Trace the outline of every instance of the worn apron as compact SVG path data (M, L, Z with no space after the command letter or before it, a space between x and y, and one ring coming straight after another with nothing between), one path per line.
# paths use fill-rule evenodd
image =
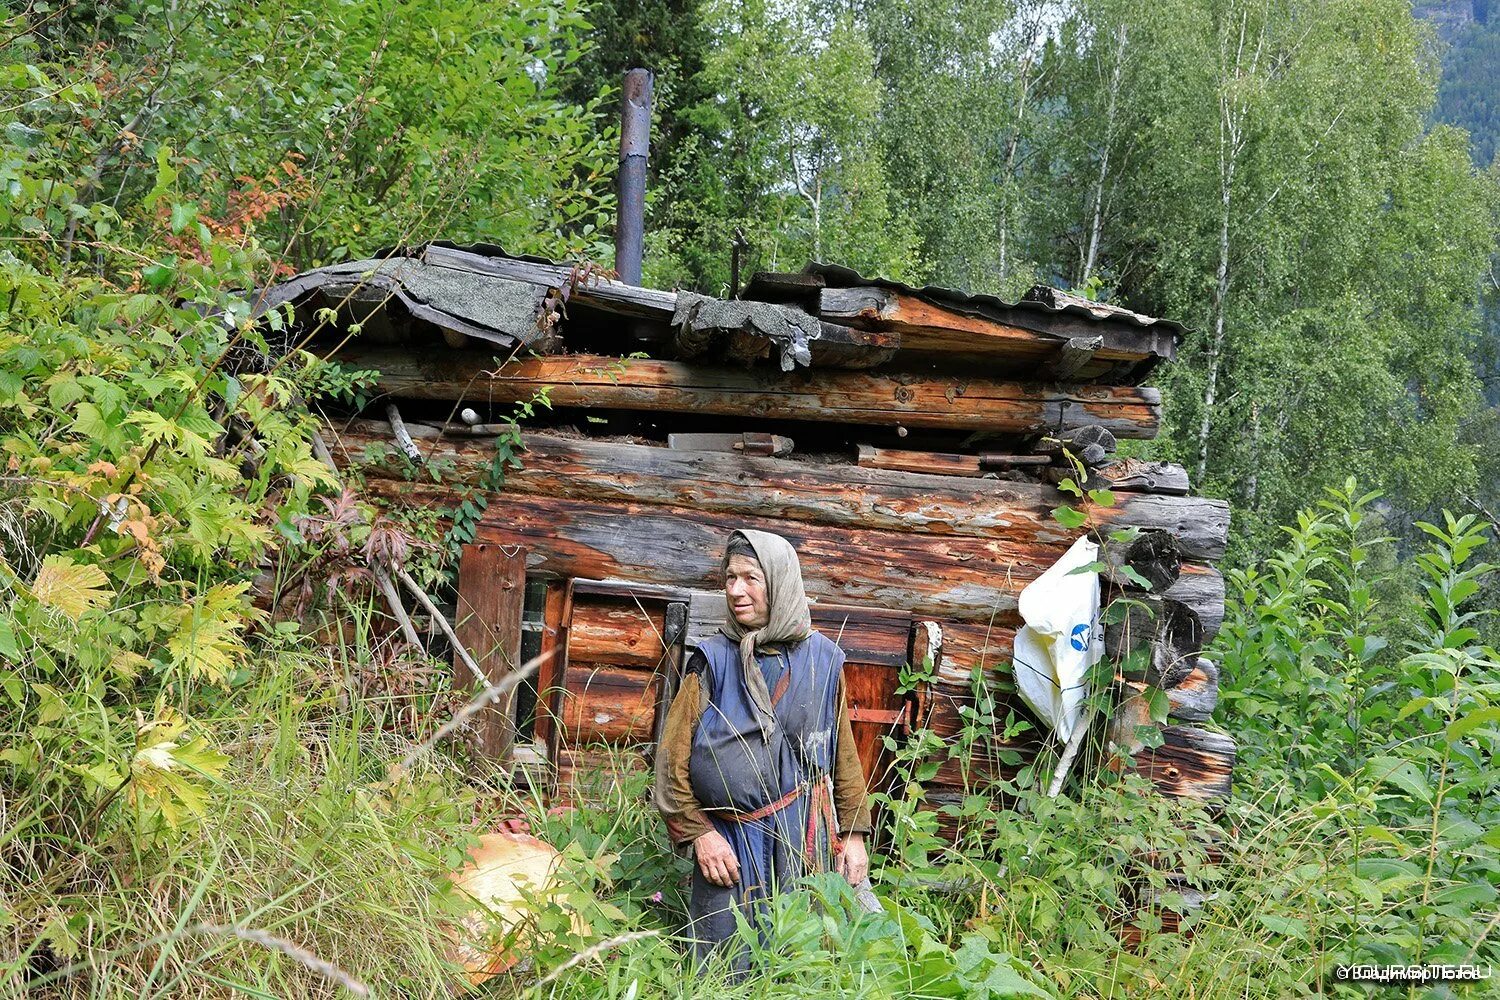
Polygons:
M776 891L792 887L808 872L827 870L838 842L831 776L837 741L837 694L845 655L835 643L814 630L807 639L757 650L757 660L771 694L775 724L768 727L744 680L738 644L719 633L697 646L707 662L702 682L706 703L694 733L690 761L690 780L695 797L713 825L732 847L740 867L740 882L724 888L708 882L694 863L690 915L696 956L703 957L736 932L736 910L753 922L762 914L765 900ZM748 967L748 954L742 951L733 960L738 968Z

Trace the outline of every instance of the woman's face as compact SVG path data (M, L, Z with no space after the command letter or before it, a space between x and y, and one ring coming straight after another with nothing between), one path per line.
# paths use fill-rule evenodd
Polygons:
M769 622L769 606L765 575L758 561L743 555L732 555L729 560L726 569L725 588L732 614L739 624L748 629L762 628Z

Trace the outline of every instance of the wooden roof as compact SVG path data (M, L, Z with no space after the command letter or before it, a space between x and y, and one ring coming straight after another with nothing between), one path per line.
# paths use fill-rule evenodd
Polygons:
M317 308L332 308L384 344L430 345L434 328L452 348L495 346L538 354L642 352L665 361L736 364L790 372L800 368L875 369L883 373L943 371L1029 382L1138 386L1160 362L1171 359L1181 335L1179 325L1039 286L1018 302L931 286L919 288L818 262L794 274L757 273L739 299L724 300L692 293L626 285L586 266L511 255L494 246L433 243L368 260L343 263L305 272L263 292L262 311L290 303L310 317Z

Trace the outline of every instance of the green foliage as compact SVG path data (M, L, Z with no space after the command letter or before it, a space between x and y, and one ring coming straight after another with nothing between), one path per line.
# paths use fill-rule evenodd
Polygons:
M1500 100L1496 97L1500 80L1500 18L1492 18L1489 23L1477 21L1467 27L1452 40L1443 57L1443 68L1434 115L1438 120L1460 127L1469 134L1471 152L1475 162L1482 166L1492 162L1500 150Z
M1500 693L1500 653L1481 642L1477 624L1494 613L1474 601L1494 567L1478 557L1492 541L1487 528L1470 516L1419 526L1429 542L1405 566L1391 566L1388 539L1372 534L1374 494L1359 494L1352 482L1300 517L1284 548L1264 569L1233 572L1231 611L1217 644L1225 675L1225 721L1239 737L1247 791L1286 812L1307 811L1328 829L1320 837L1323 869L1340 875L1319 883L1321 892L1352 893L1366 902L1349 910L1320 905L1318 933L1330 936L1328 960L1390 963L1495 960L1496 942L1484 939L1482 916L1500 895L1500 838L1496 838L1495 752L1500 736L1494 704Z

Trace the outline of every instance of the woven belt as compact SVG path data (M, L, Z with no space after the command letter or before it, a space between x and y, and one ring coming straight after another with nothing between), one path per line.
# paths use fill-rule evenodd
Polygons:
M752 811L714 810L713 814L734 823L752 822L762 820L778 812L792 803L810 789L812 799L808 813L804 847L808 857L813 857L816 848L817 824L820 818L824 820L829 837L831 850L836 854L842 851L842 842L838 835L830 777L826 776L815 783L798 785L775 801Z

